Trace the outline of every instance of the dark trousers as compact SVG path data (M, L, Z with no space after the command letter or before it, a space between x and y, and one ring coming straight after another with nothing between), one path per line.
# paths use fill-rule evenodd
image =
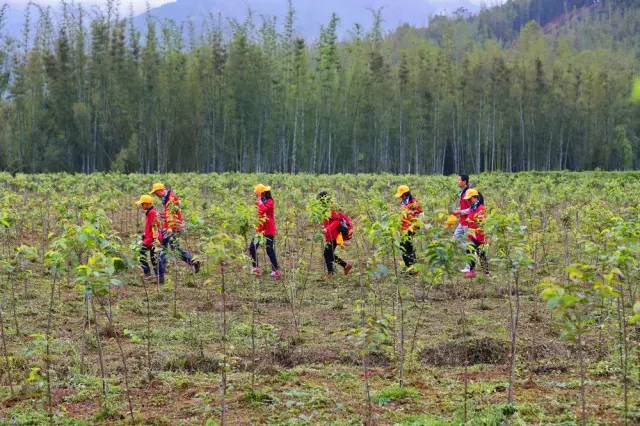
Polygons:
M174 252L177 252L182 260L189 265L193 265L193 261L191 253L181 247L180 245L178 235L177 237L176 233L162 239L162 245L163 251L160 256L160 260L163 267L166 263L166 254L169 249Z
M324 250L324 257L328 273L332 274L335 273L335 268L334 263L336 263L343 268L347 267L347 263L336 255L335 251L337 247L337 241L333 241L326 244Z
M473 239L467 249L467 253L472 256L470 256L470 263L469 261L470 270L475 270L476 262L476 257L479 259L484 272L487 273L489 272L488 264L488 260L484 248L483 244L474 239Z
M412 243L412 239L415 234L414 232L408 232L404 237L401 243L402 258L406 267L408 268L415 264L417 260L415 251L414 247Z
M140 264L145 275L151 275L151 268L148 261L148 257L150 258L154 273L157 277L162 278L164 277L164 265L161 254L159 259L154 246L149 247L143 246L140 250L139 254L139 258Z
M277 258L275 250L275 237L269 236L265 236L265 243L267 255L269 257L273 272L279 269ZM252 241L249 247L249 253L252 259L252 263L253 267L258 268L258 261L257 250L261 242L256 238L252 240Z

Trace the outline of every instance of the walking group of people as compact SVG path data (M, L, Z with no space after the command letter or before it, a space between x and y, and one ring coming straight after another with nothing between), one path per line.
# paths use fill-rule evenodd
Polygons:
M140 263L146 279L164 283L164 278L166 267L168 249L180 256L181 260L191 267L195 273L199 272L201 264L199 260L194 260L191 253L181 247L179 239L181 234L184 230L185 224L182 216L180 200L176 194L161 183L155 183L149 193L141 196L137 203L140 208L144 210L146 218L140 251ZM162 201L163 213L158 213L154 206L153 194ZM160 246L160 252L156 252L156 246ZM150 267L148 257L151 263ZM153 267L153 275L151 267Z
M163 282L166 265L166 255L169 249L177 253L183 261L197 273L200 268L200 262L193 259L192 254L180 247L179 238L184 228L179 197L161 183L155 183L150 193L141 196L137 204L145 211L146 220L140 253L140 263L146 279ZM469 262L462 271L466 278L474 278L476 274L476 258L480 260L484 273L488 274L488 263L484 247L486 240L481 224L484 219L485 206L483 197L477 189L470 187L468 175L457 175L457 183L460 189L458 208L451 212L447 225L455 228L454 237L462 247L466 248L468 254ZM252 260L252 273L259 277L262 273L258 258L258 248L263 243L272 268L270 275L273 279L281 279L282 273L276 256L275 243L277 232L275 220L275 203L271 193L271 187L263 184L259 184L254 187L258 220L255 236L248 247L248 252ZM349 216L337 208L327 191L321 191L316 198L326 215L322 225L325 242L323 255L328 276L335 275L337 265L342 268L345 275L349 273L353 266L352 262L346 261L336 255L336 250L353 237L353 223ZM417 262L413 239L422 224L421 217L423 210L418 200L407 185L400 185L394 195L401 200L402 218L400 229L402 233L401 252L407 273L415 273L413 267ZM152 194L162 200L163 210L161 214L154 209ZM156 253L156 245L160 246L160 253ZM154 274L149 264L149 256Z
M256 229L256 236L252 241L248 250L252 260L252 273L259 277L262 273L258 260L257 249L262 241L264 241L268 258L272 267L271 277L279 280L282 274L278 262L275 249L275 240L277 231L275 221L274 210L275 206L270 187L263 184L258 184L253 188L257 198L256 204L258 216L258 225ZM352 237L353 227L351 219L345 214L337 210L327 192L323 191L318 194L317 198L323 210L327 213L326 218L323 222L323 231L326 244L323 253L328 275L334 275L336 264L343 268L344 273L348 274L354 265L350 262L344 261L335 254L337 247L342 245Z

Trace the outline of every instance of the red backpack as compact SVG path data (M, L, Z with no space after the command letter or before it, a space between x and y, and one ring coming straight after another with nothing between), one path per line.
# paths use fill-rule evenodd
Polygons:
M353 223L351 218L347 215L341 212L340 213L340 231L342 235L344 241L352 240L353 235Z

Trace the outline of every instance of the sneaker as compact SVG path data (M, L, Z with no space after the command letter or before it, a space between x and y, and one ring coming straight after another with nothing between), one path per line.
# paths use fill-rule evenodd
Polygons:
M462 273L466 273L471 271L471 269L469 265L466 265L465 268L461 269L460 272Z
M256 267L252 267L251 272L253 275L257 276L261 276L262 272L260 268Z
M344 268L344 274L347 275L348 275L350 271L351 271L353 267L353 263L348 261Z
M194 260L192 264L194 271L196 274L199 273L200 268L201 266L201 262L197 260Z
M475 278L477 274L476 273L475 271L468 271L464 273L464 277L470 279Z
M272 272L271 273L270 275L273 279L278 280L281 278L282 274L280 270L276 270Z

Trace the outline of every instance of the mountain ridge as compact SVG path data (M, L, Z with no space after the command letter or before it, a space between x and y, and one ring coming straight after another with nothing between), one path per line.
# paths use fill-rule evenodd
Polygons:
M295 32L308 39L314 39L318 37L321 25L327 25L333 12L340 18L339 31L341 36L346 36L357 22L367 28L373 20L373 12L382 9L383 31L391 32L403 24L409 24L416 27L426 27L431 16L442 14L450 14L461 7L471 13L477 13L481 9L468 0L453 0L445 4L439 1L427 0L327 0L320 2L309 0L300 0L292 2L295 13ZM221 14L224 25L230 20L243 21L251 9L255 24L259 25L262 17L276 17L277 24L281 26L287 14L288 8L288 0L245 0L241 2L225 0L177 0L150 9L134 16L135 26L144 34L147 20L150 16L157 24L171 20L178 24L187 24L191 22L198 31L209 16L216 17ZM6 15L3 31L15 38L21 34L26 6L9 2L9 9ZM122 7L121 15L128 15L127 7ZM52 6L52 12L56 12L57 6ZM85 6L88 10L92 6Z

